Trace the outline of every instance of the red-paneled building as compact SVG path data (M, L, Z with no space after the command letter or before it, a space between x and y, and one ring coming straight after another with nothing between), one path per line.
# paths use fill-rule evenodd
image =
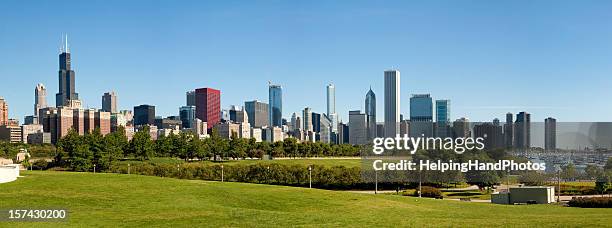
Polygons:
M195 90L196 116L199 119L207 123L207 128L210 129L216 124L220 121L221 113L220 94L220 90L209 88L201 88Z

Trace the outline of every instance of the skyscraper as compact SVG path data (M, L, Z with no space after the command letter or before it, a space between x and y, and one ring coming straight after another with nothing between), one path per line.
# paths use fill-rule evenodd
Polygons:
M249 117L247 112L241 107L239 107L232 105L229 110L229 112L230 120L235 123L248 123L249 121Z
M134 109L134 124L135 126L146 125L154 125L155 123L155 106L144 104L146 105L135 106Z
M553 117L549 117L545 119L545 150L548 151L555 151L556 149L556 119L552 118Z
M8 125L8 105L6 101L3 97L0 97L0 126L4 125Z
M184 106L180 107L179 112L180 119L182 123L182 127L185 128L195 129L196 121L196 107L194 106Z
M282 126L282 87L279 85L269 84L269 122L271 126L278 126L278 127Z
M376 106L376 98L375 94L370 87L370 88L366 95L365 102L365 113L367 117L367 131L368 135L367 136L369 140L373 139L373 138L377 137Z
M331 132L337 132L338 114L337 116L336 109L336 104L335 99L336 101L335 90L335 86L332 84L328 84L326 88L327 93L327 112L326 114L329 119L331 122Z
M506 116L506 122L504 125L504 135L505 147L508 149L512 148L514 143L514 131L513 114L511 113L507 113Z
M410 99L410 133L412 137L418 137L423 136L428 137L432 137L434 133L433 128L433 100L429 94L414 94Z
M196 118L208 123L207 124L208 129L212 128L220 121L221 117L220 90L209 88L201 88L195 90L196 114Z
M449 129L450 131L450 100L436 100L436 136L444 138L445 137L450 137L451 135Z
M257 128L270 125L269 124L269 106L267 103L261 102L257 100L252 100L254 101L249 101L245 102L245 109L247 113L249 120L249 124L253 127L257 127Z
M517 114L517 115L515 123L515 127L514 132L515 130L514 145L519 149L529 149L531 145L530 142L530 114L526 112L521 112Z
M307 107L303 109L303 127L304 131L313 131L312 114L311 108Z
M298 118L297 113L294 112L291 117L291 122L290 131L297 131L299 128L298 122Z
M61 48L59 58L59 91L56 95L56 107L69 106L73 100L78 100L78 95L75 91L75 72L71 68L71 54L69 49L67 36L66 35L64 46Z
M186 106L195 106L195 91L189 91L187 92L186 93Z
M42 84L40 83L36 85L35 91L35 95L34 112L34 116L38 116L39 114L39 110L47 107L47 103L46 99L47 93L46 87Z
M102 110L106 112L115 113L117 113L117 96L115 92L113 91L109 92L106 92L102 97Z
M470 122L468 118L463 117L454 121L452 129L453 129L453 138L460 138L471 137L470 126Z
M332 84L328 84L326 87L327 91L326 96L327 94L327 114L328 116L333 113L336 113L335 104L335 86Z
M385 137L395 137L399 132L400 110L400 72L396 70L389 70L384 72L385 89L384 93L385 93L384 107L385 123L384 125Z
M348 125L349 135L349 143L355 145L363 145L368 143L369 141L367 137L368 135L367 130L368 132L367 125L367 118L366 120L367 115L358 110L354 111L349 111L349 121Z

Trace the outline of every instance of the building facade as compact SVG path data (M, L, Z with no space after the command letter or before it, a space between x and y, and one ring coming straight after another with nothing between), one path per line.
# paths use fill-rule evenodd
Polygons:
M8 125L8 119L9 121L8 115L8 111L9 111L8 107L8 103L6 101L3 97L0 97L0 126L4 125Z
M254 101L249 101L245 102L245 110L248 116L249 123L253 127L259 128L270 125L269 122L269 106L267 103L261 102L257 100L252 100Z
M556 144L556 119L552 118L553 117L549 117L545 119L545 150L548 151L554 151L557 149Z
M530 138L531 137L530 132L531 125L530 118L530 114L526 112L521 112L517 114L515 124L515 131L514 144L517 149L528 149L531 147Z
M447 137L451 137L450 128L450 100L436 100L436 129L435 136L443 138Z
M42 85L44 84L38 83L35 89L35 93L34 112L34 116L38 116L39 114L39 110L43 108L46 108L48 105L46 100L47 92L46 86Z
M105 93L104 94L102 97L102 110L106 112L115 113L117 113L117 96L115 92L113 91Z
M400 72L396 70L389 70L384 72L384 83L385 87L384 106L384 113L385 117L384 124L385 137L395 137L399 133L400 111Z
M136 126L149 125L154 125L155 123L155 106L144 104L143 105L135 106L134 109L134 125Z
M348 125L349 135L349 143L355 145L364 145L369 143L368 137L367 120L367 115L359 111L349 111L349 121Z
M280 85L276 85L270 84L269 87L269 123L271 126L275 126L279 127L282 126L282 88Z
M196 114L196 118L208 123L208 128L211 129L216 124L220 122L221 118L221 109L220 90L209 88L200 88L195 90Z
M56 107L66 106L75 107L75 103L80 103L75 87L75 72L71 68L71 55L66 36L64 45L60 51L59 60L59 91L56 95Z

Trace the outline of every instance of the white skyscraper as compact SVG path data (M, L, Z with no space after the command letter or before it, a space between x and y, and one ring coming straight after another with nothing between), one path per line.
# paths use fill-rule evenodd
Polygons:
M389 70L384 72L384 80L385 84L384 95L384 125L385 137L394 137L399 133L400 111L400 72L396 70Z
M332 127L331 131L333 132L337 132L337 125L338 119L336 111L335 97L335 86L332 84L328 84L326 88L327 88L327 117L330 119Z
M304 131L313 131L312 114L311 108L307 107L303 109L303 127Z

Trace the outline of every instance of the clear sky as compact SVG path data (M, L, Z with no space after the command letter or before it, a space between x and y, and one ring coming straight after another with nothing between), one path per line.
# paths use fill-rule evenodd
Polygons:
M429 93L436 99L451 99L451 119L465 116L475 121L486 121L496 117L503 119L506 112L528 111L532 113L532 121L541 121L549 115L561 121L612 121L612 5L612 1L457 1L210 1L36 1L6 0L0 2L0 93L10 104L10 117L23 121L23 116L32 114L35 85L43 82L48 88L48 103L54 105L58 86L58 53L62 33L69 33L77 90L86 106L100 108L102 93L113 90L117 92L121 110L145 103L157 106L158 115L178 115L179 106L185 105L185 91L201 87L210 87L222 90L222 106L241 105L247 100L257 99L267 101L267 81L283 85L285 118L309 105L316 112L325 112L325 85L331 82L336 85L338 114L348 122L348 110L363 110L365 95L371 85L377 97L379 119L383 118L383 70L392 68L401 70L401 113L408 117L410 93Z

